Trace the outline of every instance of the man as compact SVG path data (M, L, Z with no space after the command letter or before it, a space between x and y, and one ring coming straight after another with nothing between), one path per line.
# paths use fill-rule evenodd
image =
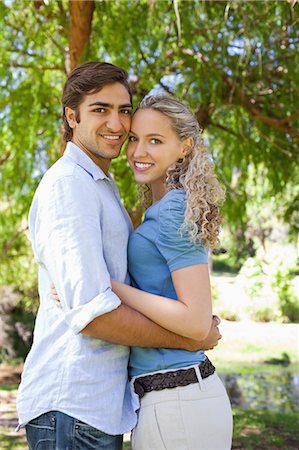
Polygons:
M220 336L215 321L206 342L197 343L167 331L120 302L119 298L111 290L110 277L127 282L126 248L131 226L129 218L120 201L118 192L108 171L112 159L117 158L130 128L132 105L132 98L126 72L110 63L88 62L77 67L66 82L62 97L65 132L64 137L68 143L64 155L45 174L35 194L29 216L29 226L33 249L39 265L39 281L40 307L37 315L32 348L25 363L17 401L19 428L25 426L30 449L120 449L122 444L122 434L132 429L136 422L134 397L130 392L127 377L127 366L130 346L183 348L188 350L213 347ZM50 285L53 280L61 302L61 309L51 299Z

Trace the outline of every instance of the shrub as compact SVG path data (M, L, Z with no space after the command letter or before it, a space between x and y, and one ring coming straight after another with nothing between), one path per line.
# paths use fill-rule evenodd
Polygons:
M293 288L292 283L294 276L295 271L291 269L283 270L281 267L276 273L272 284L274 289L277 294L279 301L279 305L282 316L289 322L299 322L299 307L298 300L295 295Z

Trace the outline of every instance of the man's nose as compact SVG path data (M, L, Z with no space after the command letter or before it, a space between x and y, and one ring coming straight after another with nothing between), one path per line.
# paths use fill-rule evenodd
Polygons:
M119 112L114 112L113 110L109 116L109 117L107 121L107 128L112 131L120 131L122 128L122 123L121 121Z

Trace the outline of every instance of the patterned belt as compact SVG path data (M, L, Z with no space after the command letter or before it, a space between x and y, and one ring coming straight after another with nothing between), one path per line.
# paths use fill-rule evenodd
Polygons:
M179 370L153 374L139 377L134 381L134 387L135 391L141 399L147 392L162 390L168 388L173 388L181 386L186 386L193 383L197 383L198 379L194 368L187 369L179 369ZM215 368L208 358L198 366L202 379L206 378L211 375L215 372Z

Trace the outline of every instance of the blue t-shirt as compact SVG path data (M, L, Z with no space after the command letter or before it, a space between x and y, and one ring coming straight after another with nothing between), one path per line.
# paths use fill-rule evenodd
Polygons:
M177 300L177 296L174 287L171 276L172 271L196 264L206 264L208 260L208 253L206 247L191 242L187 233L181 234L180 228L184 220L186 193L182 190L171 190L160 200L147 209L143 222L130 236L128 247L128 266L133 285L141 290ZM203 351L191 352L175 349L132 347L129 366L130 376L135 376L154 371L184 367L199 363L206 358Z

